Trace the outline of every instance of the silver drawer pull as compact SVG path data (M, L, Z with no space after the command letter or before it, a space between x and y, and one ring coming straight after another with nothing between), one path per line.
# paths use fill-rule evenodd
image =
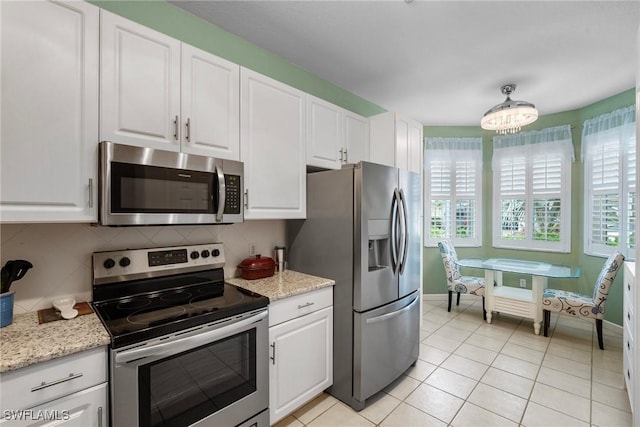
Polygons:
M82 377L83 375L82 373L76 374L70 373L68 377L63 378L47 383L43 381L40 385L35 387L31 389L31 392L33 392L49 387L56 385L75 379Z
M300 309L308 307L314 305L314 302L307 302L306 304L302 305L298 305L298 309Z

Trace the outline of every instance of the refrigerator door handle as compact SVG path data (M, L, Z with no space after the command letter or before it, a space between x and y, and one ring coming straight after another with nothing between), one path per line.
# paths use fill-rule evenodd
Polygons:
M402 208L402 219L403 223L402 232L402 237L401 241L403 246L402 251L402 256L401 256L399 273L403 275L407 260L409 239L408 222L408 212L406 200L403 189L400 189L399 194L401 204Z
M398 241L397 243L398 235L399 204L399 199L398 190L394 189L391 208L391 225L390 236L391 256L391 260L392 268L394 275L398 273L400 262L399 255Z
M419 295L416 295L413 301L406 306L396 311L378 316L371 318L366 319L365 322L367 324L378 323L398 316L405 312L410 310L415 304L418 300Z

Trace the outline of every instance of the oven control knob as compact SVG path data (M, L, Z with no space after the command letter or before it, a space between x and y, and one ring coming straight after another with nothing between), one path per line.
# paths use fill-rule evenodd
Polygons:
M104 261L103 265L105 269L110 269L114 267L115 266L115 262L112 258L108 258Z
M190 255L190 258L194 260L198 259L199 257L200 256L198 251L192 251Z
M130 259L128 257L124 257L120 259L119 264L122 267L126 267L130 265L131 263Z
M212 256L215 257L216 257L220 255L220 251L218 249L214 249L212 252Z
M210 252L206 249L201 252L201 256L204 258L208 258L210 254Z

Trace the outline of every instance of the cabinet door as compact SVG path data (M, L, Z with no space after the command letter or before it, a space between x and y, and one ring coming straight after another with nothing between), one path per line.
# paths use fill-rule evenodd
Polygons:
M270 398L269 407L271 424L275 423L320 393L332 384L333 378L333 308L329 307L269 328L271 357L270 364Z
M341 108L323 100L307 94L307 165L331 169L339 169L344 161L343 132L342 128L343 124L343 114Z
M408 130L408 169L410 172L421 173L422 169L423 149L423 128L421 124L410 120Z
M349 111L344 111L344 145L346 150L345 159L345 163L357 163L361 161L369 161L369 122L367 118L358 115Z
M3 222L53 222L58 221L91 222L97 220L97 190L96 185L98 125L98 77L99 41L98 34L99 8L84 2L30 2L0 2L2 50L1 106L0 213Z
M395 166L403 170L408 170L409 156L409 122L402 117L396 116L395 127L396 134L395 135Z
M101 59L100 104L100 139L127 144L175 151L179 151L180 127L180 42L170 37L106 11L102 10L100 25Z
M182 69L181 88L182 136L181 151L183 152L233 160L240 160L239 127L239 66L226 60L186 44L182 44Z
M370 146L369 159L371 162L394 167L396 163L395 156L396 152L395 147L396 132L395 131L395 113L383 113L369 118L370 132Z
M275 219L304 218L306 214L306 197L305 134L305 98L303 92L255 72L242 67L241 72L241 159L244 163L245 173L245 219Z
M14 416L11 411L4 411L4 419L0 420L0 424L9 426L17 421L21 421L20 426L34 426L52 425L64 427L98 427L107 426L107 416L108 412L107 399L108 393L107 382L63 397L26 411L16 411Z

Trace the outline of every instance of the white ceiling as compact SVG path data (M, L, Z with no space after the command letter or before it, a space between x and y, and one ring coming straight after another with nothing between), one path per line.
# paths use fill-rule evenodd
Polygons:
M533 102L542 115L579 108L635 86L635 73L639 50L636 43L640 17L640 1L430 1L426 0L330 1L317 0L299 1L201 1L179 0L172 3L298 65L302 68L386 109L407 115L426 125L477 125L485 111L504 100L499 88L507 82L519 85L512 99Z

